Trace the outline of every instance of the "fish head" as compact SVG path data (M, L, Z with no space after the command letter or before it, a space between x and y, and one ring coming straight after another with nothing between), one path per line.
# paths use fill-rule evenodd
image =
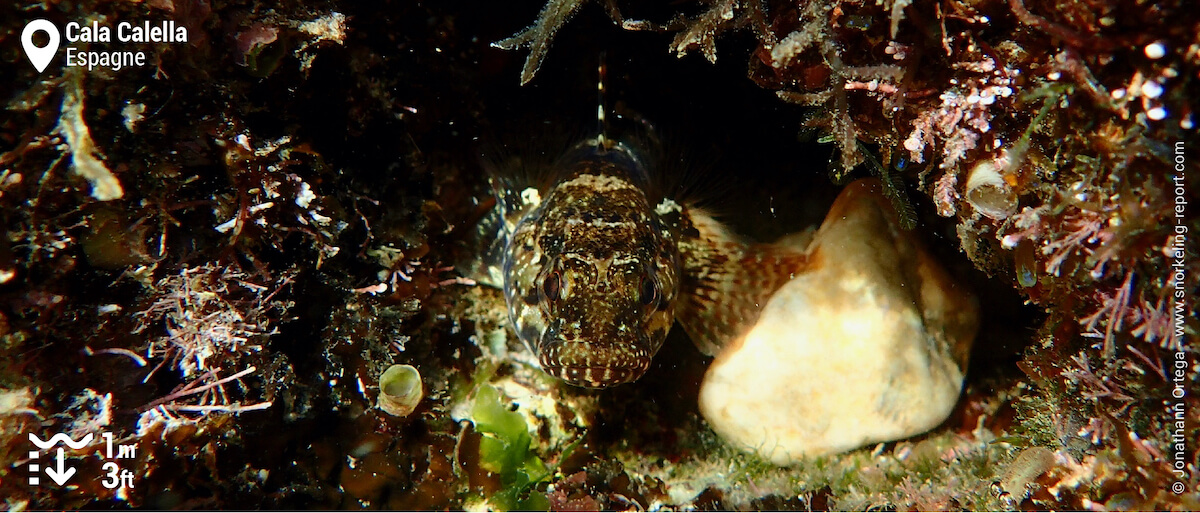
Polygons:
M566 182L548 194L539 211L518 226L510 245L505 287L510 316L521 339L534 351L544 371L576 386L602 388L636 380L646 372L674 322L676 300L679 292L679 260L675 238L649 205L644 193L632 184L617 177L585 174Z

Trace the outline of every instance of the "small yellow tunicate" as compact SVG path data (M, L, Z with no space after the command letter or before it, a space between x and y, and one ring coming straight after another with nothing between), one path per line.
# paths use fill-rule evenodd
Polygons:
M968 176L966 187L966 199L971 204L982 214L993 219L1004 219L1016 212L1018 205L1018 198L1013 189L1001 174L993 161L989 159L981 162L974 167Z
M412 413L424 395L421 377L417 369L409 365L392 365L381 376L379 380L380 394L377 401L377 405L380 409L389 414L402 417Z

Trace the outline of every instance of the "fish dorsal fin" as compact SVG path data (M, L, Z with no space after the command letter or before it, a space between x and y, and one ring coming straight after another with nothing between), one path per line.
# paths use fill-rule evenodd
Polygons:
M600 52L597 70L597 117L598 135L596 139L598 149L603 150L607 149L609 144L607 135L606 104L605 86L607 70L606 57L604 52Z
M607 63L605 53L601 52L598 59L596 88L597 94L596 119L596 136L587 140L584 144L591 147L596 152L602 154L619 146L619 142L610 135L606 94Z

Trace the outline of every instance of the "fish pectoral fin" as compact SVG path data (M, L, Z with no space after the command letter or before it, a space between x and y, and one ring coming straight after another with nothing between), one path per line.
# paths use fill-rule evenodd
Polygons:
M676 316L700 351L711 356L718 355L724 347L741 339L756 323L764 307L779 288L809 270L814 263L809 247L813 230L806 230L774 244L747 244L738 239L724 227L702 213L694 211L692 222L694 233L681 241L684 275L680 302Z
M715 357L721 353L725 347L730 341L730 337L724 336L709 332L704 332L700 330L688 330L685 325L685 331L700 352L711 357Z
M503 288L503 261L507 243L505 220L501 208L492 208L476 225L473 232L466 238L465 243L468 247L464 254L471 256L456 266L464 276L473 280L479 284L497 288Z

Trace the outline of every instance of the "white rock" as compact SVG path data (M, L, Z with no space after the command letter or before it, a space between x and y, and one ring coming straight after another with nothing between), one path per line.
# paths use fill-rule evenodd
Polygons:
M733 444L784 466L803 457L846 451L869 444L909 437L938 426L949 415L960 393L966 361L977 328L978 306L974 296L950 280L947 274L911 236L899 229L888 200L881 195L878 180L860 180L844 189L809 247L812 271L800 274L781 288L765 306L760 318L744 337L731 343L708 368L699 396L700 410L717 434Z

